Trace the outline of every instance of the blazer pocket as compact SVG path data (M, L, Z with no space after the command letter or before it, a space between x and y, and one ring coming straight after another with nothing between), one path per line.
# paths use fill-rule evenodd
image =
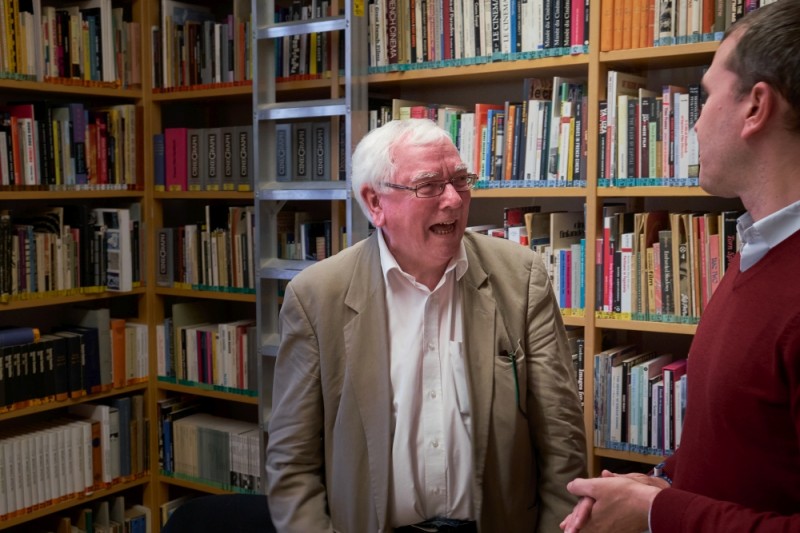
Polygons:
M519 340L514 350L506 349L501 350L495 358L495 385L497 393L497 401L501 402L498 407L506 411L511 411L505 406L514 407L513 411L527 417L526 395L527 391L526 357Z

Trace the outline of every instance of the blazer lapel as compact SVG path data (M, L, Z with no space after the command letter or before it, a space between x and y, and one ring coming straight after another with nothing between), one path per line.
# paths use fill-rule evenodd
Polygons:
M489 433L489 427L493 386L494 359L496 344L496 303L484 286L488 279L488 275L483 269L478 258L473 252L471 243L465 240L469 267L461 284L463 304L466 364L469 381L473 431L472 439L473 447L475 482L473 493L476 515L480 518L482 497L480 489L483 484L484 469Z
M355 317L344 325L344 337L347 361L347 374L350 379L366 437L373 495L376 503L376 511L381 529L385 530L388 517L388 497L391 456L391 390L385 290L382 276L377 238L373 236L365 244L362 258L356 264L353 275L353 281L344 302L355 311Z

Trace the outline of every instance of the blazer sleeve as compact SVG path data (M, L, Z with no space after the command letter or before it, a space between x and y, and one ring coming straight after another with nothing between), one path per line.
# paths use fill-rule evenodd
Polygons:
M527 363L529 430L534 444L537 464L540 508L538 532L560 531L559 524L572 510L577 501L566 489L567 483L576 478L586 476L586 445L583 418L572 364L563 323L550 281L539 255L532 260L528 290L527 317Z
M324 425L318 341L308 316L293 286L289 284L286 290L280 314L281 342L276 362L266 462L267 494L273 521L278 531L304 533L311 531L320 532L333 531L328 513L324 480L324 452L322 444Z

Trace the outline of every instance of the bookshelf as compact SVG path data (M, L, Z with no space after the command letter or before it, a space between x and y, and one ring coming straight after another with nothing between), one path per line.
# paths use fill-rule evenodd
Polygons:
M256 199L258 236L257 253L258 286L259 420L261 432L261 462L263 466L272 401L270 387L279 340L278 317L282 286L305 266L358 241L367 235L367 221L356 204L350 189L351 152L366 130L366 48L367 22L361 4L331 1L328 14L321 5L318 10L299 8L299 3L255 1L255 59L253 102L253 127L258 148L256 160ZM291 53L280 56L277 52L282 49L301 50L306 47L320 50L317 62L308 61L308 70L324 72L320 81L312 72L303 72L296 61L284 61ZM313 78L307 81L290 81L298 78ZM323 230L314 233L321 223Z
M501 104L508 101L519 101L525 78L581 77L586 79L588 99L587 128L587 178L585 186L567 187L479 186L474 190L470 224L500 223L504 207L534 203L545 211L585 209L586 255L585 281L586 307L583 313L564 315L565 325L584 329L585 409L590 473L596 475L604 468L614 468L622 462L625 467L643 471L660 461L663 453L648 449L617 449L595 444L595 414L591 402L595 391L593 355L615 344L634 343L642 350L653 349L672 350L678 358L687 356L689 343L697 324L668 319L636 320L597 312L594 296L596 285L595 238L603 236L603 205L620 201L631 212L658 210L741 210L739 202L711 197L697 186L674 181L663 185L632 183L628 186L598 183L600 101L606 99L609 71L635 72L646 77L648 88L655 89L670 83L685 85L699 82L703 67L710 64L726 22L707 19L700 35L659 39L659 46L599 49L601 36L619 22L613 18L603 23L607 1L592 7L589 19L589 47L581 53L553 55L541 53L494 54L491 59L434 60L426 64L371 64L369 79L370 100L389 102L393 99L460 105L468 109L478 102Z
M151 466L150 503L154 515L153 531L159 531L167 508L172 508L183 498L206 494L258 492L257 466L247 459L258 456L257 443L242 436L250 431L255 436L257 403L254 369L247 345L248 326L254 325L256 297L252 272L253 214L252 162L251 113L252 77L248 54L250 30L250 3L239 0L222 3L192 1L183 19L185 3L148 0L149 25L163 29L157 37L148 41L148 55L155 57L148 94L147 164L153 210L150 229L153 257L169 257L165 262L152 261L154 282L149 286L150 320L153 329L151 367L153 398L149 406L153 429L150 444L155 463ZM181 50L180 33L200 30L203 54L187 62L185 70L176 68L178 58L193 52ZM185 446L199 438L202 432L218 442L220 457L180 453ZM229 463L234 455L243 459L235 466ZM212 468L217 462L229 470ZM242 160L240 148L246 151Z
M172 315L173 305L194 303L227 309L236 318L258 318L259 360L264 364L275 352L279 283L289 278L283 266L271 268L277 244L268 232L277 205L288 202L329 213L337 225L358 215L345 181L294 187L274 184L262 173L254 174L253 190L164 190L156 188L154 135L176 127L207 128L270 122L269 113L255 114L259 106L303 100L338 101L346 99L348 86L362 92L348 77L336 54L332 54L331 75L310 79L283 79L278 82L265 74L276 67L253 63L254 78L163 88L163 64L149 59L161 57L163 41L154 39L150 29L162 25L162 0L134 0L126 4L130 21L139 24L132 32L141 59L137 82L68 81L18 74L0 76L0 106L16 101L44 100L61 103L80 102L87 106L133 105L137 121L135 185L117 188L4 188L0 194L0 211L19 212L54 206L124 207L133 204L141 205L142 281L128 291L71 290L11 298L0 303L0 326L35 325L46 331L60 324L62 315L71 308L109 309L112 315L148 325L148 380L62 401L39 402L0 411L0 434L44 418L62 416L72 406L143 394L145 416L151 424L147 443L149 469L87 494L4 517L0 530L21 531L38 524L47 527L87 505L120 495L150 508L155 518L162 504L186 494L227 492L231 489L198 478L167 475L158 468L159 444L154 424L160 418L159 401L186 395L214 408L215 413L265 426L268 415L268 367L259 369L261 398L232 388L208 386L185 380L159 379L157 327ZM601 186L597 185L599 102L605 97L609 70L643 72L655 88L673 78L685 83L699 80L700 69L711 62L717 41L600 51L602 3L589 14L589 46L585 53L531 57L523 55L458 65L453 61L411 69L373 68L358 79L366 82L370 95L471 106L480 101L518 100L526 77L586 77L588 93L587 185L579 187L487 188L473 190L472 217L476 220L498 220L504 206L536 203L546 209L586 210L586 258L595 257L595 238L601 234L603 204L616 201L626 203L630 209L738 209L737 203L713 198L694 186ZM157 285L158 229L202 221L206 205L222 208L255 206L257 259L260 278L253 290L211 290L203 284ZM583 316L564 316L567 326L583 327L586 359L585 414L591 474L619 461L642 466L657 463L659 455L593 446L593 354L599 352L611 338L645 344L664 342L684 351L696 328L694 324L629 320L594 315L595 265L587 260L585 286L587 305ZM352 147L360 139L363 115L355 115L349 127L329 118L332 128L345 128L346 145ZM255 133L254 147L263 145L267 160L271 157L273 130L263 124ZM218 8L241 14L249 12L249 3L235 0ZM333 3L333 13L353 8L361 2ZM363 69L367 59L353 55L350 69ZM336 17L323 17L319 31L328 31ZM269 35L267 20L261 19L253 25ZM307 116L327 116L319 104ZM272 10L278 2L263 2L258 9ZM333 154L332 173L338 166L338 154ZM347 239L358 239L358 232L348 233ZM159 531L158 520L153 519L153 531Z
M145 16L145 3L136 1L124 5L110 2L75 3L74 12L61 10L65 3L48 4L37 14L30 3L21 3L18 15L34 43L45 34L33 28L39 23L55 30L52 17L63 11L64 16L91 21L93 31L99 32L97 57L88 53L71 63L72 74L82 79L70 79L56 59L50 34L29 51L40 53L39 60L10 66L8 52L23 32L10 39L9 26L3 26L3 59L0 78L0 105L3 115L3 151L23 164L4 168L0 207L14 231L3 236L16 250L5 247L0 255L4 276L0 299L0 327L37 327L42 336L33 343L3 347L3 401L0 411L5 487L13 487L13 501L4 489L1 530L20 531L78 523L85 509L107 508L118 500L120 512L148 502L151 471L146 466L145 407L151 395L147 372L147 338L148 302L145 225L150 209L142 164L142 117L146 102L141 75L141 49L136 46ZM74 469L92 459L91 439L95 431L101 448L111 454L113 433L102 421L90 422L84 411L97 409L126 427L124 439L115 440L120 458L92 470L96 478ZM27 484L18 475L11 484L8 466L39 449L36 474L29 476ZM119 260L116 265L85 261L82 252L93 242L98 245L97 252L102 261ZM31 104L33 141L21 139L26 104ZM76 451L71 460L41 459L59 448ZM83 139L68 127L81 118L86 126ZM124 250L110 248L111 239L133 240ZM58 332L75 325L87 326L68 338ZM100 54L121 59L118 64L100 61ZM16 3L4 3L4 22L10 21L8 8ZM103 208L109 218L88 219L100 213ZM60 371L62 362L70 366L71 374ZM105 324L106 341L98 334ZM128 333L136 344L125 345Z

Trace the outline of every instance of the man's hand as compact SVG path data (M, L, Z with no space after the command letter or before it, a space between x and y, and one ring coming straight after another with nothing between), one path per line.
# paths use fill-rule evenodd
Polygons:
M621 475L603 471L602 478L590 479L577 479L568 484L567 488L571 493L581 497L580 501L559 526L567 533L612 531L622 533L628 532L637 533L647 530L650 506L657 493L670 485L664 480L643 474L629 474Z

